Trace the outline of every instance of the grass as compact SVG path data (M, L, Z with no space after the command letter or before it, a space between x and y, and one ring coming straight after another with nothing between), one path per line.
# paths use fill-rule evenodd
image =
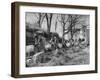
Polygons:
M70 48L67 50L62 49L56 50L54 50L50 52L44 53L38 56L37 58L37 62L35 64L34 61L31 61L30 65L29 66L29 67L38 66L52 66L67 65L78 65L89 64L89 45L88 47L82 48L76 48L78 47L74 48L76 47ZM31 60L33 60L32 57Z

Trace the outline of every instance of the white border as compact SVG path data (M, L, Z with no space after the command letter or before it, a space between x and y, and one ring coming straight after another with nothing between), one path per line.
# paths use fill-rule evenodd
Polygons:
M44 73L48 73L61 72L65 72L78 71L82 71L95 70L95 12L94 10L78 9L66 8L68 9L62 8L55 8L43 7L39 7L33 6L35 7L29 6L20 6L20 19L19 17L20 21L19 19L20 23L20 46L19 45L20 49L19 54L20 59L19 63L20 65L19 69L21 70L19 70L20 72L18 73L23 74L33 74ZM90 64L88 65L76 65L66 66L48 67L38 67L26 68L25 65L25 12L42 12L51 13L55 13L70 14L77 14L90 15L90 45L91 43L90 48Z

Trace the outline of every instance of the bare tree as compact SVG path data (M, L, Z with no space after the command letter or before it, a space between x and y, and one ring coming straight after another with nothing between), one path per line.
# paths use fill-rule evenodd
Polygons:
M81 16L79 15L68 15L69 17L69 23L68 32L72 33L71 34L71 39L73 39L73 35L78 31L80 30L78 28L77 30L76 24L80 24L80 20L79 20Z
M74 40L73 39L74 34L78 31L79 31L81 30L76 27L77 24L81 24L80 20L81 16L79 15L74 15L70 14L66 15L67 14L61 14L61 19L59 19L61 20L57 19L61 22L63 31L62 40L63 44L64 42L64 36L70 33L71 39L70 41ZM70 42L71 44L72 46L72 42Z
M86 32L87 28L87 27L89 24L90 23L87 24L85 20L87 19L83 19L83 20L81 19L85 16L82 17L82 15L70 15L72 14L68 15L69 19L68 20L69 26L68 24L67 32L63 33L66 34L70 32L71 37L70 41L72 41L73 41L73 36L76 34L80 36L82 36L82 33L81 35L76 32L82 31L84 35L85 32ZM71 44L71 46L75 43L71 42L70 42ZM85 37L86 36L84 36L84 37Z
M53 14L52 13L46 13L45 15L47 22L47 31L49 34L51 27L52 20Z
M64 43L64 36L67 29L66 30L66 25L69 19L68 15L64 14L62 14L57 17L61 17L61 19L58 18L58 21L61 22L62 27L63 31L62 40Z
M45 17L45 13L36 13L36 15L34 16L36 16L38 21L37 22L40 28L41 28L42 23Z

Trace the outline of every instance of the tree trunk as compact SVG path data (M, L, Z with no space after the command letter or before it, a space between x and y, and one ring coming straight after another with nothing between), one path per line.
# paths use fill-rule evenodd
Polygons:
M47 32L50 33L51 26L52 20L52 16L54 16L50 13L51 14L46 14L47 26Z

